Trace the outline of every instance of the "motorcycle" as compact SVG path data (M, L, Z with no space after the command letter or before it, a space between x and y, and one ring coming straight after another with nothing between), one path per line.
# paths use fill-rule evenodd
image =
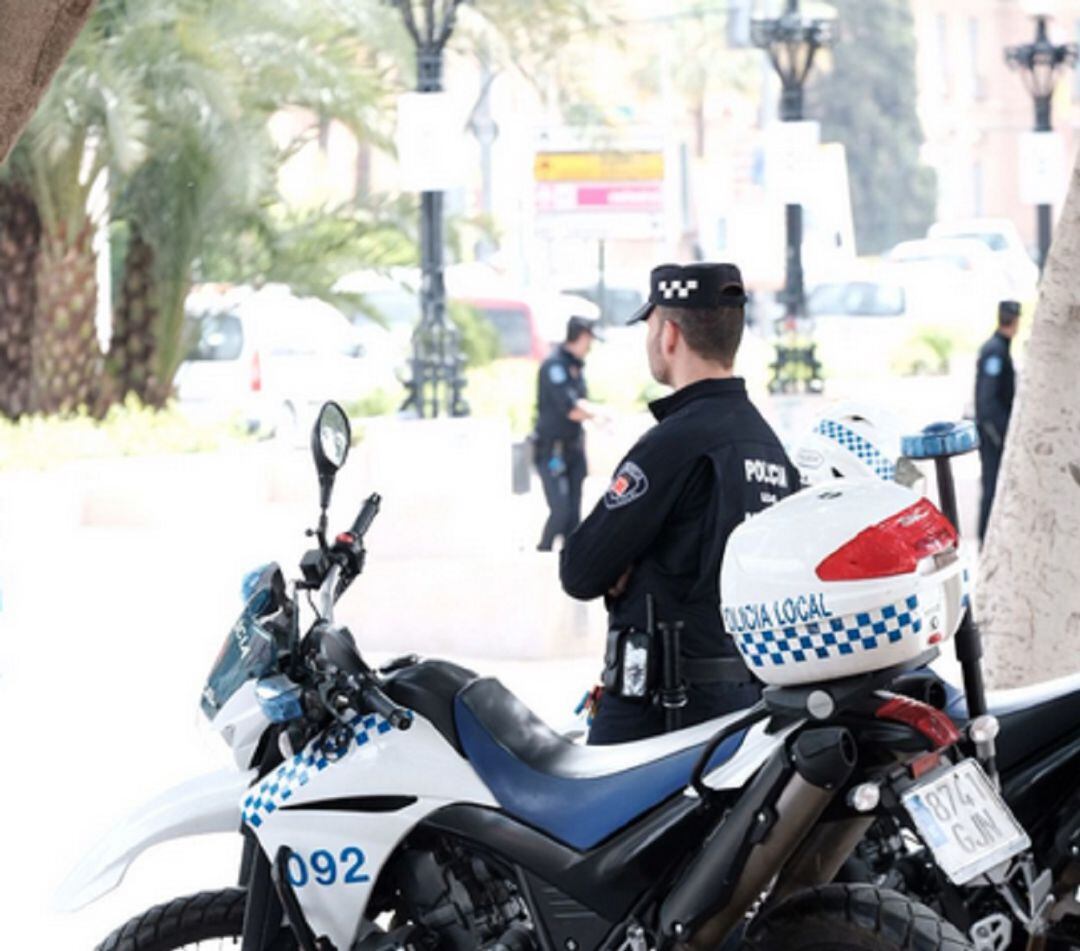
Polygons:
M928 671L911 672L893 686L900 692L921 699L946 712L956 725L969 733L968 750L983 762L1003 797L1031 838L1031 848L1018 856L1009 867L959 886L948 878L903 815L885 816L875 823L844 868L841 878L893 888L925 902L970 936L976 951L1019 951L1024 948L1057 951L1080 948L1080 736L1080 673L1032 686L986 694L982 686L979 636L968 612L954 641L964 674L964 690L956 689ZM935 462L942 511L957 525L950 459L978 446L971 425L935 424L919 435L904 439L904 457Z
M756 625L767 608L743 597L740 618L758 612L739 642L760 667L779 672L754 707L664 735L612 747L582 747L555 733L499 682L450 663L407 655L376 669L366 663L350 631L334 622L334 604L364 571L365 537L382 501L369 496L351 527L329 540L326 511L351 439L347 417L336 404L326 404L318 416L311 442L321 489L316 546L301 558L300 578L289 584L274 563L245 578L245 605L209 675L200 703L239 767L183 784L138 811L75 868L58 895L61 907L81 908L117 886L135 857L154 844L188 835L239 831L245 840L238 887L176 899L133 918L98 946L105 951L165 951L215 939L240 941L242 951L382 951L429 948L499 951L639 951L719 948L732 941L747 949L965 949L969 942L930 908L890 890L832 880L882 809L904 814L932 844L939 867L958 884L1002 868L1030 844L978 764L961 752L962 733L942 711L889 688L936 655L935 643L951 633L957 557L936 510L910 507L911 495L898 487L838 486L813 498L791 497L745 524L749 556L783 534L784 516L818 519L834 535L866 508L879 518L818 566L817 577L839 577L832 609L822 594L773 606L842 623L813 647L783 646ZM910 574L887 579L894 590L918 576L919 594L907 596L902 617L883 609L888 623L841 620L840 605L861 597L866 535L888 537ZM304 599L313 617L301 635ZM828 680L807 679L833 666Z

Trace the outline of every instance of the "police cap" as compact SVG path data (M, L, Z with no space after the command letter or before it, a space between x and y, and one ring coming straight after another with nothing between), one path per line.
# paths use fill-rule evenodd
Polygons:
M650 277L650 291L648 301L629 319L628 324L647 319L656 306L686 309L713 309L721 307L740 306L747 300L741 274L737 266L729 263L700 263L687 265L667 264L653 268Z
M1001 300L998 306L998 315L999 323L1004 324L1011 324L1020 316L1021 308L1019 302L1012 300Z
M566 333L566 338L568 341L576 339L583 332L587 332L596 340L603 341L603 337L599 330L599 321L580 316L571 316L567 322Z

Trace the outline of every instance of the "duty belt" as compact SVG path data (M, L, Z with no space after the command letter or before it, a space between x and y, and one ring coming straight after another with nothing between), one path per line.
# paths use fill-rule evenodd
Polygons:
M710 658L688 657L684 655L680 662L681 671L687 682L693 685L704 685L718 683L745 684L756 683L755 679L741 659L737 657L714 657Z

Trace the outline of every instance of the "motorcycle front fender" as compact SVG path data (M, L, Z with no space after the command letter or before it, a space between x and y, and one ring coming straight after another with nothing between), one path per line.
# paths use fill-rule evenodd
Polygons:
M125 819L90 851L59 887L53 901L58 911L74 911L100 898L118 886L134 859L149 847L168 840L212 833L239 832L241 825L240 801L256 775L254 770L242 772L226 769L188 781L169 790L141 807Z

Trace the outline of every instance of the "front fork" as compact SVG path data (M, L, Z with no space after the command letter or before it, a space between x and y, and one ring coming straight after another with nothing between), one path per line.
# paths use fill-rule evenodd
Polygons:
M329 944L313 937L287 875L287 863L291 853L287 847L281 847L272 864L251 829L244 825L242 829L243 845L238 882L246 891L246 896L241 951L271 951L283 926L290 928L301 951L334 951ZM276 735L271 734L256 755L259 778L263 777L280 762Z
M282 926L283 920L283 908L273 885L270 863L253 834L246 827L243 831L244 841L239 882L247 890L241 951L269 951Z

